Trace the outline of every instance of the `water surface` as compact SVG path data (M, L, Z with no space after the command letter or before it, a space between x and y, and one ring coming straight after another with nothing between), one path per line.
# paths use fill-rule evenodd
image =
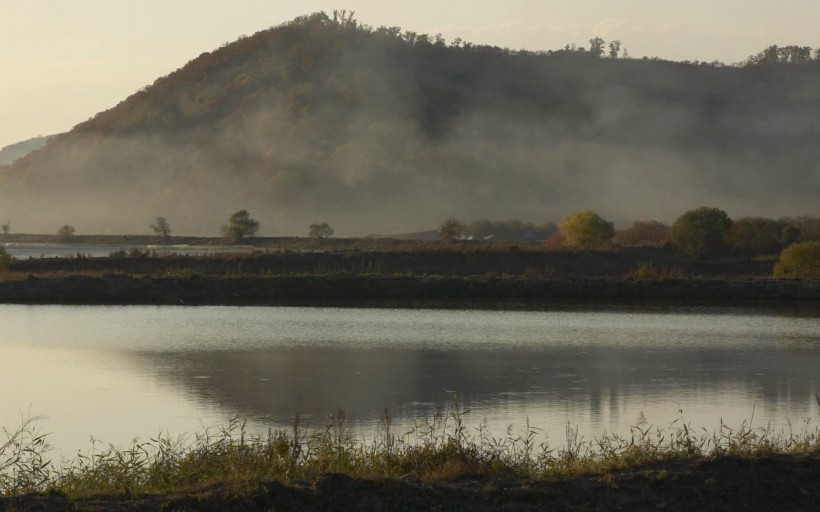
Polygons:
M396 432L450 408L456 393L472 429L483 423L500 436L510 424L522 430L527 420L560 446L567 422L589 437L606 432L627 432L641 413L651 422L665 427L682 416L695 427L715 430L721 419L733 426L745 420L782 429L820 420L815 394L820 392L820 315L815 311L684 307L648 308L611 307L553 308L543 311L508 311L254 307L92 307L0 305L0 425L15 426L21 411L48 417L39 423L63 454L87 449L90 436L118 445L166 431L173 435L241 417L257 430L288 426L298 411L304 424L320 428L338 407L343 407L352 431L371 436L385 408L390 409Z

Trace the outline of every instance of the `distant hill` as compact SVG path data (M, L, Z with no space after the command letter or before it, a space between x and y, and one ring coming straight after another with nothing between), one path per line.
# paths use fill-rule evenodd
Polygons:
M414 232L432 229L450 215L469 222L480 218L559 222L571 210L590 207L621 226L642 217L670 221L689 208L705 205L721 207L734 216L756 214L771 216L819 213L820 166L820 64L737 67L718 67L650 60L599 58L586 51L512 52L493 47L452 43L391 28L374 29L318 13L245 37L198 57L65 134L54 137L47 146L0 170L0 218L9 219L18 231L53 232L61 224L73 224L79 233L147 232L156 215L166 216L175 233L214 235L232 212L244 208L262 223L261 235L306 234L309 223L327 221L341 235Z
M7 165L35 150L44 146L50 137L51 136L40 136L28 140L8 145L0 149L0 166Z

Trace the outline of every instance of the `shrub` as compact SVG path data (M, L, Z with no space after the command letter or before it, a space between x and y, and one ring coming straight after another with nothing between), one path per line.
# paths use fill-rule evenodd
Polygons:
M438 233L439 239L452 242L456 241L462 238L464 230L464 227L462 223L453 217L449 217L439 226Z
M671 236L673 245L677 250L695 258L718 253L724 250L726 246L726 236L733 223L726 212L717 208L701 207L686 212L677 219L672 226Z
M248 211L243 209L233 213L229 219L229 224L220 226L223 235L229 243L236 244L241 242L245 239L254 237L260 228L260 223L256 220L250 217Z
M58 229L57 234L63 241L69 240L74 234L76 230L74 226L70 225L63 225Z
M7 253L4 247L0 247L0 271L7 270L10 262L11 258Z
M589 209L584 209L572 213L566 217L561 226L561 231L568 246L581 247L588 248L603 244L610 240L614 234L614 224L606 221L595 212Z
M772 254L781 248L780 240L783 229L780 224L773 220L762 218L742 218L734 221L727 234L727 243L737 252L749 254Z
M630 247L664 247L669 243L671 228L666 224L656 221L642 221L635 221L631 227L615 234L615 242L621 246Z
M334 231L325 221L321 223L314 223L309 226L309 232L308 237L316 239L322 241L328 238L333 235Z
M773 271L774 277L781 278L812 279L820 279L820 242L802 242L791 245L782 251Z

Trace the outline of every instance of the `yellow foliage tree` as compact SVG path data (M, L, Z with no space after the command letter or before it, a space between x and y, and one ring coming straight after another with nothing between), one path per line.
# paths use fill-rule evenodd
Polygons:
M774 277L781 278L812 279L820 279L820 242L801 242L792 245L786 248L782 251L773 271Z
M595 211L588 209L583 209L571 213L564 220L561 226L561 230L564 236L566 245L574 247L579 247L588 248L600 245L609 241L614 235L614 224L603 219Z

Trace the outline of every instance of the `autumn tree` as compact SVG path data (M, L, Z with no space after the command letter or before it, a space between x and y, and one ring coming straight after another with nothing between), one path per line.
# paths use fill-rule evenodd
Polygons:
M770 219L749 217L734 220L726 236L727 243L736 252L748 254L754 254L775 253L781 246L781 236L783 230L778 222Z
M321 223L312 223L309 227L309 231L308 235L310 238L319 239L317 240L322 241L333 235L334 231L325 221Z
M160 216L155 219L155 224L150 225L150 227L156 235L161 236L167 240L170 236L171 228L165 217Z
M783 250L773 270L774 277L781 278L814 279L820 279L820 242L801 242L792 245Z
M704 256L721 252L726 246L726 236L733 223L726 212L717 208L705 207L700 207L686 212L673 223L671 235L672 243L676 250L694 258L699 258Z
M438 237L443 240L453 242L460 239L462 236L464 231L464 227L462 223L453 217L449 217L439 226Z
M221 231L224 237L231 243L235 244L240 242L247 238L252 238L258 231L260 227L260 223L256 220L251 218L249 214L246 210L242 209L230 215L228 225L221 225Z
M574 211L566 217L561 226L561 230L564 236L565 244L572 247L577 247L588 248L600 245L610 240L614 234L614 224L603 219L599 214L592 210L588 209Z
M614 238L616 243L622 246L664 247L670 241L671 229L669 225L658 221L651 220L651 221L640 220L634 222L631 227L616 233Z

